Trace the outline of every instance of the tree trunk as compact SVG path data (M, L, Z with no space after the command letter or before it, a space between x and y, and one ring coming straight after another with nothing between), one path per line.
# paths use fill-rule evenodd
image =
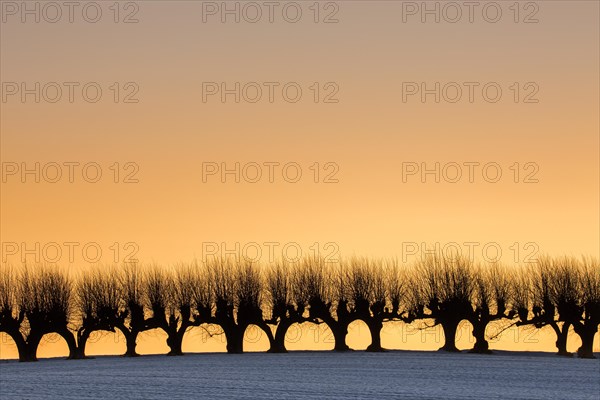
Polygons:
M472 332L474 337L476 341L472 350L470 351L473 353L481 353L479 354L492 353L489 349L489 344L485 337L485 333L487 325L487 322L483 321L471 321L473 326L473 330Z
M183 326L176 330L168 332L167 343L170 349L169 353L166 355L173 356L179 356L183 355L182 348L182 344L184 335L188 327L189 326Z
M244 333L245 329L241 329L240 325L236 325L228 328L229 329L224 329L226 337L227 345L226 343L227 352L231 354L238 354L243 353L243 341Z
M85 349L87 341L90 335L90 333L87 329L83 329L79 331L78 330L77 339L77 353L76 358L80 359L84 359L85 357Z
M577 351L578 357L585 358L594 359L595 357L593 353L593 345L594 337L598 329L597 325L592 326L588 325L578 324L581 326L575 326L576 333L580 336L582 343L581 347Z
M37 350L40 342L43 336L43 334L36 332L30 332L26 340L25 361L31 362L32 361L37 361Z
M553 328L557 336L556 347L557 345L558 353L556 354L563 356L572 356L572 353L568 352L567 349L568 332L571 325L570 323L564 322L562 328L563 329L559 329L557 324L553 324Z
M77 333L77 340L76 355L72 358L79 359L86 359L85 351L87 342L92 332L93 331L89 329L85 329L81 328Z
M280 321L277 326L273 342L270 347L269 352L276 353L286 353L287 351L285 344L285 337L287 332L293 323L294 322L290 319L287 318Z
M348 351L349 349L346 343L347 325L338 322L333 324L328 324L333 333L335 341L334 351Z
M25 340L21 333L18 329L6 329L2 331L7 334L12 338L16 345L19 357L19 361L22 362L28 361L27 358L27 348Z
M258 321L254 321L254 324L265 333L269 341L269 353L271 348L274 348L275 344L275 341L273 333L270 327L265 321L261 320L256 320Z
M371 344L367 347L366 351L373 352L380 352L384 351L381 345L381 331L383 328L383 324L380 320L370 319L367 324L371 335Z
M442 327L444 332L445 339L445 343L439 350L443 351L454 352L460 352L456 347L455 342L456 333L458 325L460 321L458 320L451 319L449 320L445 320L441 322Z
M78 359L78 349L74 334L66 327L55 332L62 337L66 342L68 346L69 352L68 359Z
M122 330L123 333L126 339L126 351L124 355L122 356L129 357L136 357L140 355L136 352L137 338L138 332L136 331L131 331L124 329L126 330Z

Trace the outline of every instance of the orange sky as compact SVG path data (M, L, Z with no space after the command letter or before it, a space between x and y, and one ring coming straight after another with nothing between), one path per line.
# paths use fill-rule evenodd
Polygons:
M0 198L2 262L53 261L79 269L96 260L94 250L102 250L101 263L124 260L133 251L137 259L168 264L202 257L205 246L217 243L219 252L257 242L265 262L271 241L279 257L284 246L309 252L395 256L412 262L414 245L458 243L465 252L472 245L477 258L484 258L483 248L501 249L504 262L523 261L529 253L599 254L599 55L598 2L585 1L538 1L537 23L522 23L532 11L522 1L517 24L510 2L500 2L503 14L498 23L487 22L478 8L471 24L464 18L456 23L420 21L421 14L403 16L402 2L376 1L337 2L336 23L321 23L336 8L322 3L317 24L309 2L300 2L304 14L298 23L289 23L276 11L273 22L220 22L219 14L203 17L201 2L138 1L137 23L113 23L113 13L105 3L101 20L93 25L74 12L75 21L20 23L20 15L4 8L0 30L2 95L0 152L3 176ZM424 184L417 173L403 182L403 164L433 167L438 161L441 172L447 163L497 163L503 172L499 183L487 182L478 166L471 184L464 167L461 181L435 183L432 174ZM221 102L219 94L202 101L205 82L256 83L265 90L261 101ZM232 169L236 162L262 164L263 179L256 183L227 181L211 174L203 184L203 163L224 163ZM405 82L426 83L428 88L456 81L464 90L459 102L420 100L419 94L402 101ZM56 104L52 85L36 104L33 95L7 94L24 81L30 88L56 81L64 92ZM299 164L303 177L296 183L287 182L278 166L271 184L264 163ZM480 88L492 81L503 89L498 103L485 102ZM302 98L296 103L285 102L281 88L292 81L302 88ZM103 90L98 103L85 102L81 88L92 81ZM81 165L98 165L103 175L98 183L88 183L81 174ZM40 184L30 173L22 184L21 168L33 168L40 162ZM264 82L278 82L273 103L269 102ZM478 82L473 103L469 102L464 82ZM62 180L51 184L53 163L61 164ZM71 184L66 163L79 162ZM77 82L71 104L65 82ZM522 182L535 168L537 183ZM535 87L537 103L523 102ZM337 183L322 183L332 170ZM119 21L135 9L121 9ZM514 101L516 81L519 88L518 103ZM318 102L314 101L316 81L319 87ZM520 173L515 184L515 162ZM123 183L127 176L138 183ZM315 162L319 175L315 184Z

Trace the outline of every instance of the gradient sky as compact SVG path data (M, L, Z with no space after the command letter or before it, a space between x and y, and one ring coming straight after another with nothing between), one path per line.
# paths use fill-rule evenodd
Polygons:
M78 242L74 259L69 261L65 245L59 263L79 270L90 264L80 250L87 243L97 243L102 250L101 262L112 263L114 242L120 247L118 261L128 254L124 244L134 242L139 260L169 264L203 257L203 243L260 244L265 262L268 242L278 242L278 252L287 243L297 243L306 255L315 241L322 252L331 241L342 255L402 256L403 243L459 243L476 242L476 257L487 242L502 250L503 262L522 262L532 249L541 254L599 254L599 3L592 1L538 1L537 23L514 23L510 2L500 2L504 14L498 23L488 23L477 10L473 21L421 23L419 14L402 21L403 2L375 1L338 2L337 23L314 23L310 2L300 2L304 13L300 23L286 23L276 11L274 21L223 23L214 15L204 24L201 1L138 1L137 24L114 23L106 4L99 23L86 23L77 12L74 23L21 23L18 16L6 15L0 29L0 80L4 83L96 82L103 88L103 99L93 104L84 101L77 90L72 104L64 96L58 103L21 101L17 94L2 102L0 150L4 173L9 163L25 164L79 162L100 164L104 176L99 183L87 183L77 174L74 182L38 183L11 175L2 182L0 215L4 262L20 264L22 251L6 253L12 243L42 248L50 243ZM297 82L303 89L303 99L293 104L283 101L278 91L274 102L221 102L216 95L202 102L203 82L281 82ZM304 177L297 183L287 183L279 173L273 183L222 182L215 176L202 183L202 163L299 163ZM403 103L403 82L442 82L496 82L504 90L500 102L488 103L477 90L473 104L464 96L458 103L422 101L416 95ZM476 169L475 182L422 182L416 175L403 182L402 167L404 163L499 163L503 174L499 183L487 183ZM314 102L309 86L319 81L323 98L327 81L338 85L337 103ZM125 162L136 163L138 183L114 183L111 164L120 163L122 182ZM138 85L137 103L114 103L110 86L119 81L121 101L128 81ZM326 162L336 163L338 183L314 183L312 165L319 162L322 181ZM523 183L525 163L536 163L538 183ZM523 103L528 81L538 86L537 103ZM516 104L510 86L518 82L522 90ZM511 166L519 162L521 174L516 184ZM332 10L322 3L320 18ZM531 10L521 9L520 20ZM514 242L520 250L515 261Z

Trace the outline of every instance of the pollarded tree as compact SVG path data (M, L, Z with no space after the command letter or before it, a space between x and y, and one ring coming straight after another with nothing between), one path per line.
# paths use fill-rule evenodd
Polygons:
M27 361L27 355L26 343L21 332L22 324L25 318L25 313L23 309L19 309L16 299L18 287L17 284L17 273L11 266L5 265L0 265L0 332L4 332L10 336L16 344L20 361Z
M210 278L213 284L215 304L215 313L209 322L217 324L222 328L226 337L228 353L242 353L244 334L248 326L252 324L256 325L266 333L272 346L274 339L270 329L264 320L262 308L262 279L259 268L251 263L235 263L228 259L209 261Z
M385 272L385 282L387 290L389 304L385 311L389 316L389 321L400 320L409 323L413 321L409 318L409 311L408 309L411 302L409 298L410 292L408 288L410 281L406 268L400 268L396 260L389 262Z
M581 347L577 351L578 356L582 358L595 358L593 354L593 345L594 337L598 330L600 323L600 265L596 259L584 259L582 262L579 276L580 302L580 315L579 319L573 321L574 330L580 336L582 343Z
M158 328L163 330L167 335L167 344L170 348L169 355L182 355L181 346L177 346L177 329L179 321L176 315L175 298L175 283L172 274L168 271L156 265L152 265L144 271L143 286L143 290L146 308L150 311L151 315L147 320L145 329L153 329Z
M104 331L115 332L115 327L120 324L124 324L127 317L127 311L121 295L118 278L118 271L113 267L97 267L84 272L76 283L75 288L76 293L75 302L80 320L80 325L77 331L77 358L85 358L85 350L87 342L91 334L96 331Z
M266 302L270 310L271 317L266 322L271 325L275 326L274 342L269 351L279 353L287 351L285 344L285 336L290 327L295 323L300 323L304 322L304 314L308 300L306 288L301 284L301 263L295 263L291 264L283 261L276 263L267 270L266 279Z
M153 264L142 271L133 266L126 268L123 279L125 296L131 312L131 317L126 331L131 339L128 346L128 355L136 355L134 337L144 331L157 328L163 330L167 335L166 343L170 349L168 355L183 355L182 349L183 337L189 327L196 325L195 318L191 315L198 289L194 285L198 284L195 265L181 265L174 272Z
M145 311L144 276L140 265L136 263L124 263L120 269L118 276L120 295L124 303L127 310L127 319L124 321L120 321L114 326L122 332L126 340L126 352L123 356L133 357L138 355L136 351L137 339L140 332L150 329L150 320L146 318Z
M445 337L445 343L439 350L457 352L455 341L457 328L461 321L470 317L472 312L471 301L474 288L473 281L473 270L472 263L467 259L461 256L447 256L438 253L427 255L417 264L416 273L412 275L417 279L412 283L413 291L412 300L418 302L411 307L411 318L428 319L434 319L434 325L441 324Z
M516 312L519 320L518 325L529 320L532 301L532 296L531 281L529 272L521 268L509 277L512 288L512 310Z
M265 321L263 309L264 307L264 279L260 268L255 264L248 262L239 265L237 271L238 282L237 285L237 306L236 314L237 324L242 327L241 332L241 338L243 342L243 334L249 325L255 325L262 330L267 336L271 347L273 347L274 341L271 329Z
M567 343L569 328L571 324L569 321L560 321L557 309L557 305L555 301L556 296L553 289L553 284L555 277L554 262L549 256L539 257L538 262L530 266L529 272L530 286L532 293L532 309L533 316L527 320L520 320L519 325L531 324L539 329L545 326L550 326L554 331L557 337L556 344L559 355L571 356L567 349Z
M600 322L600 272L597 261L590 259L584 259L580 261L572 257L565 257L552 260L551 277L549 284L551 301L556 308L557 321L564 323L562 328L572 326L581 339L582 344L577 353L581 358L593 358L593 340Z
M20 274L17 301L19 309L23 311L27 320L26 353L25 360L30 361L36 361L39 343L44 335L50 333L56 333L66 340L69 350L69 358L76 358L77 352L75 337L68 327L71 311L71 282L63 272L54 266L37 266L34 271L29 266L24 266Z
M559 349L559 355L571 355L566 349L567 336L569 327L578 322L583 311L581 283L581 270L578 260L572 257L565 257L563 258L549 260L548 265L550 276L548 283L551 301L556 311L556 316L557 322L553 321L553 325L562 322L561 334L555 329L562 345Z
M184 335L188 328L197 325L196 317L193 313L196 289L195 285L199 283L197 275L199 271L197 263L189 265L181 265L176 268L171 287L171 305L166 326L167 340L167 344L170 348L169 355L182 355L182 345Z
M380 337L380 332L383 327L383 320L382 316L386 301L386 296L384 280L380 265L375 266L373 262L366 258L359 258L353 257L347 265L343 263L343 272L345 275L343 278L346 282L348 296L349 320L362 320L368 326L371 336L371 343L366 350L372 351L382 351ZM371 304L375 310L375 314L371 315Z
M240 329L236 323L235 314L237 282L234 269L234 264L229 260L213 260L207 261L210 274L210 279L213 284L212 288L214 292L215 306L215 312L211 319L215 323L220 326L226 337L227 353L239 353L243 352L242 346L243 340L239 331Z
M213 263L200 263L194 262L189 270L190 273L188 277L191 283L189 287L192 291L192 297L191 301L193 308L193 314L194 326L199 326L203 324L209 324L214 323L213 314L215 310L215 295L216 291L211 276L212 274L210 265Z
M331 265L334 263L326 263L323 259L314 257L303 260L303 266L299 284L305 288L308 301L308 321L318 324L325 323L333 333L335 342L334 351L344 351L349 350L346 341L348 326L352 321L348 305L347 277L343 265Z
M404 283L396 262L390 262L386 266L384 261L380 260L373 261L365 258L353 258L347 270L347 276L351 315L352 320L360 319L365 322L369 329L371 336L371 344L367 347L367 351L383 351L381 344L381 331L385 321L402 319L400 311L400 305L404 295Z
M469 319L473 327L473 336L477 339L471 352L482 353L486 353L490 352L488 343L485 332L487 327L490 322L502 319L513 319L516 312L511 306L512 294L511 282L506 269L498 264L494 263L486 266L479 266L473 271L474 285L472 301L472 308Z
M348 271L346 265L338 263L329 263L324 265L331 271L328 275L330 287L328 291L331 305L330 310L330 315L326 317L325 321L332 331L334 335L335 343L334 350L341 351L350 350L346 343L346 338L349 324L354 320L350 308L350 294L348 282Z

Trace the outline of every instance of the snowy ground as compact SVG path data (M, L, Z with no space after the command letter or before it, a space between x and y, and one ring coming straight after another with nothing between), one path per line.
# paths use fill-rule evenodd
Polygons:
M117 357L100 357L88 360L43 359L36 363L0 362L0 399L87 399L96 398L119 399L194 399L208 396L212 398L272 398L347 399L370 398L469 399L600 399L600 360L567 359L544 353L524 353L498 352L493 355L453 354L434 352L391 351L379 354L360 352L337 353L329 352L296 352L285 354L248 353L243 355L213 354L189 354L182 357L146 356L133 359Z

